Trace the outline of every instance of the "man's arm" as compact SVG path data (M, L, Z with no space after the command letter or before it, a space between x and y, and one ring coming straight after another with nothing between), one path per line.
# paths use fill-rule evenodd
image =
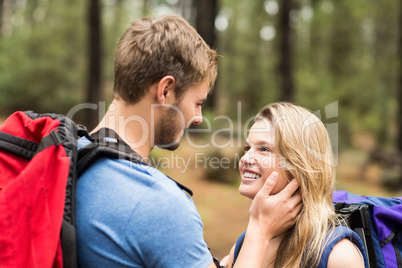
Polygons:
M298 186L297 180L293 179L282 191L275 195L269 196L277 181L278 174L274 171L268 178L262 188L255 197L251 205L249 212L250 216L245 238L243 245L235 264L235 267L261 267L263 263L264 259L270 240L287 230L295 224L297 216L302 208L301 195L297 192Z

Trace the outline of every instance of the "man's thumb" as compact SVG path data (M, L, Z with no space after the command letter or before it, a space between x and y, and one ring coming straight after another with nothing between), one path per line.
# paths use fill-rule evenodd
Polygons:
M263 186L259 192L261 194L264 196L266 196L270 195L270 194L277 182L278 178L278 173L274 171L275 172L272 172L266 180Z

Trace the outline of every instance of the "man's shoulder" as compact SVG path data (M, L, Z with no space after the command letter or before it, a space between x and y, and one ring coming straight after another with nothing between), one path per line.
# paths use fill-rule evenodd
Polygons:
M182 210L188 212L194 210L194 204L191 199L177 185L173 180L154 168L136 163L130 163L130 161L122 159L112 159L103 157L98 160L80 176L77 186L77 197L78 205L85 204L87 210L95 210L100 207L107 211L115 216L119 215L126 217L134 211L140 214L147 214L151 211L158 214L162 213L165 209L169 211L176 210ZM105 209L110 207L119 208L117 209ZM99 217L104 217L100 214Z
M86 174L88 169L90 173L99 170L107 174L114 173L124 175L125 172L130 174L140 172L152 176L158 171L152 166L141 163L141 161L134 161L138 158L133 158L131 161L122 156L111 154L104 152L102 153L96 154L96 161L89 160L90 166L86 168L85 172ZM92 143L85 137L79 139L77 143L78 147L78 151L82 149Z
M154 167L134 162L124 159L116 159L105 157L101 157L90 166L80 177L78 181L79 187L92 188L114 189L116 193L131 195L133 192L138 194L147 192L148 195L156 195L163 196L167 198L172 197L188 197L178 185L175 181Z

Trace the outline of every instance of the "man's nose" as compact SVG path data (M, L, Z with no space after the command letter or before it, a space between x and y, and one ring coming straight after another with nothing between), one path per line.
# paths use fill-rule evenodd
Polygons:
M196 124L201 124L203 122L203 118L202 115L196 115L195 117L194 115L193 122L191 123Z

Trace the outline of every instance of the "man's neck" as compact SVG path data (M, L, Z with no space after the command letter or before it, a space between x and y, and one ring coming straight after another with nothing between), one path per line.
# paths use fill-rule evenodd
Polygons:
M149 104L142 102L131 105L127 104L121 99L114 99L107 112L97 127L91 133L95 132L102 128L108 128L114 130L120 137L124 141L136 152L143 158L147 159L149 154L152 149L152 144L151 139L153 134L155 122L151 122L151 113Z

